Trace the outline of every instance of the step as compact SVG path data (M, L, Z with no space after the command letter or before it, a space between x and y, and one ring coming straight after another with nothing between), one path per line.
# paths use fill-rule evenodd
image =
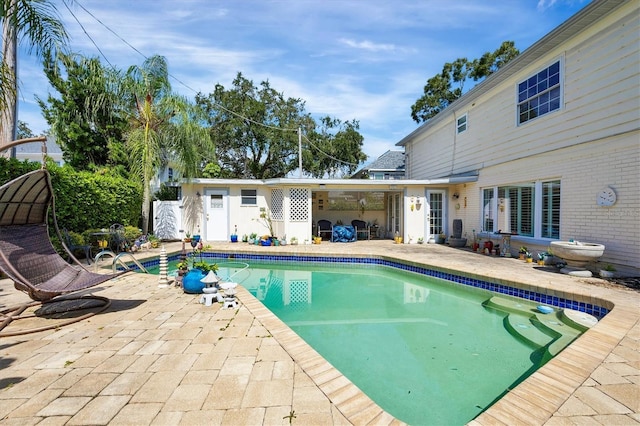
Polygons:
M491 308L501 312L510 313L514 313L524 315L530 314L532 315L537 312L535 303L519 299L502 297L498 296L494 296L482 303L485 308Z
M541 330L532 323L532 317L512 313L504 318L504 323L505 327L510 333L536 348L543 347L553 342L554 338Z

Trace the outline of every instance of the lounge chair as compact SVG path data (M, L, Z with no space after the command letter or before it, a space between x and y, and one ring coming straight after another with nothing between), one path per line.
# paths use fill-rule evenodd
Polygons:
M49 314L66 313L75 309L86 309L88 305L97 311L71 318L62 323L14 333L2 332L0 336L12 335L45 330L78 321L108 308L111 302L104 297L94 296L75 297L63 295L87 289L105 282L123 273L107 274L93 273L84 268L67 246L57 225L54 206L54 197L49 172L44 168L23 175L5 184L0 187L0 270L13 280L15 288L28 294L36 303L30 303L0 312L0 331L17 318L29 307L38 304L46 304L59 303L63 310L56 310L52 305L42 310ZM65 251L74 264L70 264L57 253L50 240L47 219L51 207L52 224Z
M323 237L323 234L328 235L328 239L331 240L333 231L333 226L331 221L327 220L319 220L317 224L317 234L319 237Z
M371 239L370 229L367 225L365 221L359 220L352 220L351 223L352 225L355 229L356 234L356 238L357 238L361 235L366 236L366 239L369 240Z

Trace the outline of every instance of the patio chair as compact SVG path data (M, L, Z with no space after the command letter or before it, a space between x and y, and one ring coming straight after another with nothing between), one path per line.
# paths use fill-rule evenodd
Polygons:
M369 240L371 239L370 229L367 225L365 221L359 220L352 220L351 223L355 230L357 240L360 235L366 236L366 239Z
M320 238L324 235L328 235L328 237L329 241L332 237L333 229L332 222L328 220L318 220L317 233Z
M127 247L127 243L125 235L125 226L117 223L110 226L109 230L111 238L111 247L114 252L118 253L126 251Z
M63 237L69 251L69 252L74 253L79 252L79 251L84 253L88 265L92 264L91 263L91 246L89 245L76 244L66 228L62 230ZM69 255L66 260L71 263L71 257Z
M25 174L5 184L0 187L0 271L4 272L14 283L15 288L26 293L34 301L0 312L0 331L19 318L30 306L43 305L35 314L52 315L57 318L62 314L66 319L62 322L33 329L0 333L0 337L11 335L23 334L55 328L78 321L103 311L110 306L110 300L103 297L90 295L84 296L65 295L81 291L108 281L126 271L109 274L93 273L84 268L67 246L56 221L54 203L54 196L49 173L43 168ZM50 240L47 219L50 209L53 227L66 253L75 264L70 264L57 253ZM87 309L94 310L81 316L77 311Z

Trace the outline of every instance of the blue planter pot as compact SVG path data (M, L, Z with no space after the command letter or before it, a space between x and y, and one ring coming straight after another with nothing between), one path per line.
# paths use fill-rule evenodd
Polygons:
M236 243L238 242L238 238L237 235L231 235L231 241L232 243Z
M183 289L185 293L202 293L202 289L205 287L205 283L199 281L206 276L203 271L199 269L191 269L183 278Z
M201 238L201 236L199 235L193 235L192 239L197 242L199 242Z
M264 246L271 246L271 240L261 240L261 245Z

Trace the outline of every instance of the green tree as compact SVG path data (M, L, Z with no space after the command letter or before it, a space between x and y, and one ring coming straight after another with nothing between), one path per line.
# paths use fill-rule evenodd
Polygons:
M468 77L476 81L485 78L498 70L518 55L519 51L513 41L505 41L493 52L486 52L480 58L470 61L466 58L459 58L450 63L445 63L441 72L428 79L424 89L424 94L411 106L411 115L414 121L420 123L428 120L436 115L461 96L464 92L464 85Z
M17 136L16 139L22 139L36 137L28 126L28 124L20 120L18 122Z
M67 43L67 36L63 25L58 18L57 10L53 2L46 0L0 0L0 24L2 28L2 55L0 67L0 81L1 85L0 96L0 146L14 140L17 135L17 95L18 91L17 82L17 46L19 41L27 44L32 52L41 57L46 52L55 52L65 47Z
M79 170L91 170L98 166L114 166L127 164L127 158L123 153L123 136L128 124L123 111L124 104L119 92L123 77L119 71L103 67L98 58L86 58L79 55L61 54L55 60L47 54L44 63L45 73L52 87L58 92L57 96L49 95L46 102L37 98L44 115L62 149L65 162Z
M299 142L298 127L305 133L303 156L303 168L307 174L320 175L340 169L347 162L358 163L366 158L361 150L362 138L357 132L357 122L344 123L330 118L323 119L323 131L315 132L316 123L305 110L305 103L300 99L288 98L270 86L268 81L263 82L257 87L239 72L228 90L218 83L213 93L206 96L198 93L196 101L207 113L212 138L216 146L216 156L209 161L218 163L220 170L213 169L217 175L224 178L253 178L262 179L283 177L298 168ZM330 129L339 129L338 134L329 133ZM316 148L311 147L311 143L316 144Z
M132 173L139 178L143 186L142 217L142 229L144 234L148 233L151 196L150 183L160 168L171 162L181 176L188 179L197 176L204 164L201 153L214 151L207 129L201 126L202 119L200 110L184 98L171 92L166 59L160 56L154 56L146 59L142 66L131 66L124 81L129 103L129 129L125 136L127 149L130 155Z
M364 139L359 132L359 123L355 120L345 122L327 116L320 119L320 129L315 129L306 136L305 141L306 148L303 152L303 163L305 167L305 172L313 177L320 178L325 176L334 177L349 175L353 174L360 163L365 161L367 157L362 151L362 147Z

